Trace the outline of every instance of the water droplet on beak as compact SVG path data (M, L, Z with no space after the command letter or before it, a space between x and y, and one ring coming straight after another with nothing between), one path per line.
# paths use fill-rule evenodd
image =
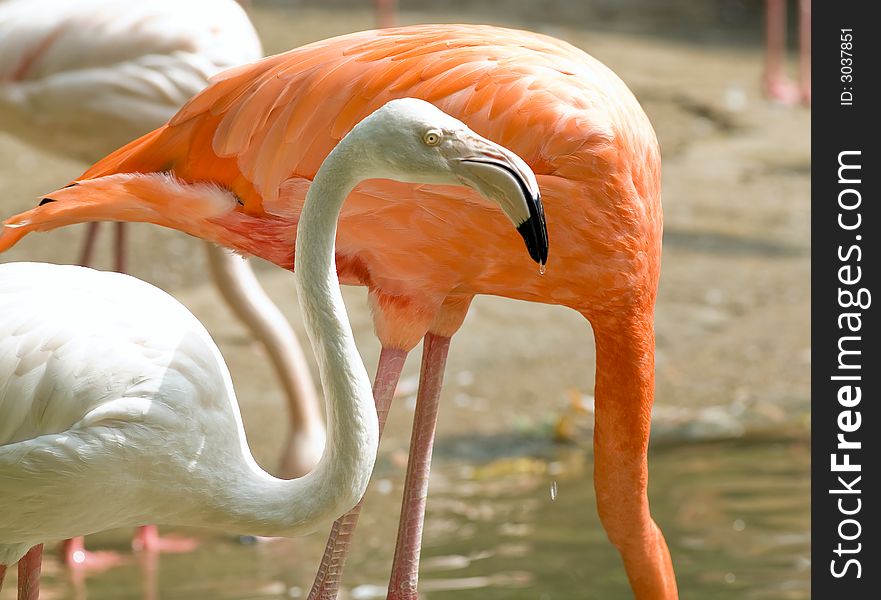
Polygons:
M546 264L542 263L540 263L539 268L539 273L540 275L544 275L546 271Z

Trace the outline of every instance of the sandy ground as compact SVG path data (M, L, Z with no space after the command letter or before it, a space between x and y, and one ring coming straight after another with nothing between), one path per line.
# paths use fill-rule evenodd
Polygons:
M403 2L401 23L449 21L497 23L541 31L568 40L605 62L631 86L656 127L663 149L665 226L663 273L657 311L657 439L729 436L758 432L807 434L809 407L809 244L810 110L781 108L760 98L761 52L742 3L725 2L715 9L693 9L686 21L634 0L623 3L595 2L580 10L581 3L542 3L541 11L522 1L513 10L502 2L444 4L446 12L415 12L408 7L431 3ZM574 393L589 405L593 384L593 344L589 326L578 314L559 307L521 303L497 298L479 298L452 347L439 426L439 452L514 452L551 437L551 425L565 413ZM205 275L203 251L198 241L144 224L133 228L132 273L171 291L195 311L218 341L231 368L258 460L271 467L284 426L283 401L264 356L222 304ZM270 53L326 37L373 26L369 2L341 12L308 2L284 9L277 3L255 2L253 17ZM77 176L84 166L34 150L0 134L0 181L4 194L2 212L5 216L32 206L37 197ZM28 238L0 260L74 261L83 230L70 228ZM402 397L392 414L383 451L399 458L407 443L419 350L410 357L402 385ZM379 354L361 289L349 288L345 294L358 339L370 370ZM270 265L257 264L263 282L302 334L292 276ZM575 419L575 438L588 442L589 416ZM745 19L728 28L724 8Z

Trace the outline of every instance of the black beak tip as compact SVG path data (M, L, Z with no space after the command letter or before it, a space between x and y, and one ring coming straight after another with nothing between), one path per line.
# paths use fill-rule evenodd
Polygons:
M545 220L543 212L540 198L536 198L532 204L537 210L531 214L529 218L517 227L518 232L525 242L530 257L537 263L543 266L547 264L549 246Z
M56 200L46 197L40 201L39 206L42 206L49 203L54 202Z

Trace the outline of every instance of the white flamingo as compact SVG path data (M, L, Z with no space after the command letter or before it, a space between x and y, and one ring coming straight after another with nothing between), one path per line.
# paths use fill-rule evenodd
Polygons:
M233 0L153 0L144 3L119 0L0 0L0 129L42 149L91 163L118 147L165 123L185 101L205 87L209 77L221 70L262 57L260 41L244 10ZM234 312L263 344L282 384L289 409L290 429L278 473L286 478L305 474L317 463L325 443L325 433L319 400L303 352L286 318L264 292L247 262L215 245L206 245L209 267L219 290ZM80 539L64 545L67 563L107 564L116 560L109 554L87 554ZM136 545L154 549L185 549L187 544L159 538L154 526L139 529ZM116 269L124 272L125 224L117 223ZM98 223L91 224L80 264L90 264Z
M400 99L388 103L358 124L325 159L307 194L296 233L295 272L307 332L317 357L326 403L329 442L315 470L297 480L279 480L259 469L248 448L230 376L216 345L195 317L166 293L124 274L99 272L80 267L25 263L0 264L0 583L7 566L19 561L19 600L34 600L38 595L40 545L44 540L82 535L110 528L152 523L201 526L266 535L301 535L329 522L356 504L367 485L378 445L378 423L367 374L355 345L340 291L335 264L336 223L345 198L362 179L384 178L415 183L468 185L499 205L517 227L530 217L529 205L540 204L535 176L521 159L422 100ZM205 183L205 200L227 205L237 202L232 193Z

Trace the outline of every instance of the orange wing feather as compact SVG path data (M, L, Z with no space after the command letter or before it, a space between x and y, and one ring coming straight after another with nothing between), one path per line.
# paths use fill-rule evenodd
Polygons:
M294 175L311 179L324 157L351 127L389 99L406 96L420 97L465 120L472 128L522 155L541 174L555 174L559 168L572 164L573 154L589 153L593 144L605 145L632 124L619 117L640 109L619 79L601 64L569 44L533 33L482 26L427 25L356 33L316 43L220 74L209 88L191 100L158 135L153 134L100 162L84 174L84 179L124 170L160 169L153 157L175 158L171 168L185 179L204 179L206 164L220 158L235 157L238 170L266 201L275 201L281 182ZM230 184L237 178L227 173L221 180ZM609 110L624 100L619 112ZM209 146L215 156L203 151ZM192 156L194 147L203 150ZM202 144L210 136L210 145Z
M221 73L165 126L116 151L86 171L79 182L116 173L168 171L184 182L210 181L233 192L241 204L206 234L205 222L187 227L181 203L158 221L289 266L293 247L291 231L309 182L328 153L356 123L394 97L421 97L465 122L478 133L509 148L525 159L537 174L542 189L553 248L549 273L540 279L504 218L473 194L459 189L438 194L436 189L386 182L361 185L344 208L340 226L339 256L358 263L350 281L399 288L398 282L433 275L436 293L493 293L572 306L581 310L596 309L598 301L617 303L616 294L653 293L660 239L659 155L653 129L627 87L606 67L570 44L534 33L474 25L424 25L355 33L316 43ZM401 243L423 263L420 269L385 237L373 240L372 228L399 227L411 233ZM470 240L480 230L492 250L479 259ZM85 185L52 194L53 199L86 195ZM479 209L460 211L462 200ZM586 282L574 294L571 280ZM14 242L10 229L0 247ZM193 212L192 221L209 217ZM400 197L417 201L402 206ZM590 290L603 288L601 299Z

